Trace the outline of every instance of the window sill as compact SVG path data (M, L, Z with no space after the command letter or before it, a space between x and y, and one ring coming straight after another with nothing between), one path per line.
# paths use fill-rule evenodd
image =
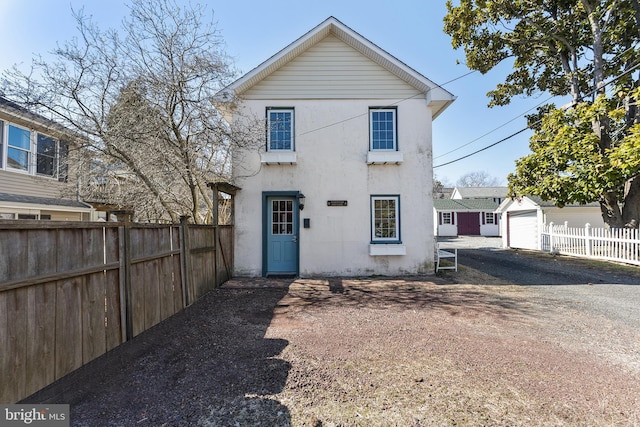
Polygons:
M373 256L406 255L406 246L402 244L369 244L369 255Z
M296 152L292 151L284 151L280 152L276 151L271 151L269 152L261 153L261 163L266 164L279 164L277 165L286 164L295 164L297 161L297 157Z
M369 151L367 155L367 164L401 164L403 161L403 153L399 151Z

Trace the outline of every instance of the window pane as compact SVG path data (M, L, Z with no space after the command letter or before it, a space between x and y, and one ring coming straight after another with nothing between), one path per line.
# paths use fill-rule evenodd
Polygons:
M272 200L272 234L293 234L293 202L289 200Z
M269 150L292 150L292 145L293 134L292 131L292 123L293 115L291 111L270 111L268 116L269 136Z
M374 231L373 234L376 239L398 239L398 232L396 224L397 206L397 201L394 197L393 199L374 199L373 212Z
M371 125L371 150L392 150L396 149L395 142L396 137L395 130L395 111L382 111L372 110L370 115Z
M16 127L12 125L8 125L8 145L7 166L27 171L29 163L30 137L30 131Z
M28 152L21 150L9 147L8 152L7 165L12 168L21 169L27 171L28 169Z
M54 176L55 172L56 140L46 135L38 134L37 139L37 149L36 172L43 175Z
M18 128L12 125L9 125L9 137L8 146L18 148L25 150L30 150L30 132L24 129Z

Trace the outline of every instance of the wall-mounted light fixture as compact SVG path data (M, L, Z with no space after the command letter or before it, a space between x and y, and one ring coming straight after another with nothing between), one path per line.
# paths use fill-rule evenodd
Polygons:
M306 199L305 195L303 193L299 193L297 197L298 197L299 207L300 210L303 210L304 208L305 203Z

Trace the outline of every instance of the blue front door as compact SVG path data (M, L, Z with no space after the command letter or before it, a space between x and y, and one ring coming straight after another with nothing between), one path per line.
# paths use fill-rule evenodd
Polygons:
M267 274L291 274L296 275L298 271L298 216L297 201L295 197L281 196L267 197L268 212L267 215L266 227L267 243L266 247L267 253Z

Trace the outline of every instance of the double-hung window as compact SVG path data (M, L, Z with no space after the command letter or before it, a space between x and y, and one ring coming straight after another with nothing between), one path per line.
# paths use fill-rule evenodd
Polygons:
M379 150L386 151L397 151L397 131L396 120L397 112L396 108L371 108L369 113L370 115L370 150L375 151Z
M22 172L30 174L56 178L61 181L66 181L67 173L68 143L38 132L32 131L13 124L0 121L0 169Z
M400 199L398 195L389 196L375 195L371 197L371 239L372 243L401 243L400 228Z
M267 108L267 151L294 151L294 110L291 108Z
M7 167L28 172L31 161L31 133L29 130L9 124L8 127L7 150Z

